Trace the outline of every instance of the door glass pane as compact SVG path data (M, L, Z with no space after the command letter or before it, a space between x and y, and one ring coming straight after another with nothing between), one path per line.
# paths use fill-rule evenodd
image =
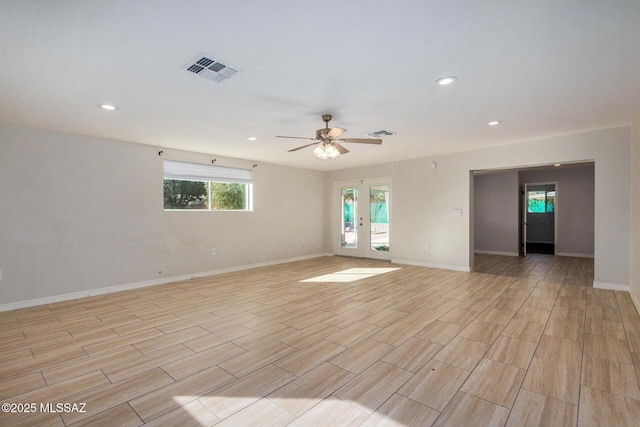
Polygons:
M358 248L357 236L358 216L357 208L358 188L342 188L341 193L342 215L341 246L344 248Z
M545 212L545 191L528 191L528 213L540 213Z
M389 251L389 185L378 185L376 186L371 186L369 191L370 207L370 234L371 250L382 251Z
M546 196L546 212L554 212L555 204L555 191L547 191Z

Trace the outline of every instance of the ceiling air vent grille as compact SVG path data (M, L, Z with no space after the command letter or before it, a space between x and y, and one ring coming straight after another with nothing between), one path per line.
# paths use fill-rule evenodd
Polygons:
M365 134L373 138L382 138L385 136L390 136L395 134L396 133L386 130L381 130Z
M226 81L238 72L238 70L204 55L199 55L182 68L186 69L186 70L197 75L219 83Z

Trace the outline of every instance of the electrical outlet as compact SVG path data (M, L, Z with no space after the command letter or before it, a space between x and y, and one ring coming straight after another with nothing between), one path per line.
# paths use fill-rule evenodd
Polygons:
M430 250L430 244L431 243L427 242L425 244L425 250Z
M212 248L211 253L212 257L213 256L217 255L217 250L216 248Z

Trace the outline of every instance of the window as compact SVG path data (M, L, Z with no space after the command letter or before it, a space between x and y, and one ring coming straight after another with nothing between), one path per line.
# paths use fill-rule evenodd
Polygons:
M164 210L235 210L248 211L252 210L252 170L220 166L165 160L163 164L163 176Z
M528 200L527 198L528 213L550 213L554 212L555 204L555 190L547 191L549 190L535 190L533 191L528 191Z

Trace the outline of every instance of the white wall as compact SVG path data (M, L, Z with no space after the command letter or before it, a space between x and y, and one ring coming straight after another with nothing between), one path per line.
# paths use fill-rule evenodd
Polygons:
M633 166L631 172L631 227L630 250L630 282L631 292L635 300L637 308L640 312L640 111L638 111L633 120L631 151L631 162Z
M473 266L472 171L526 167L558 162L595 161L595 281L601 284L629 285L631 214L631 127L621 127L428 158L424 158L327 173L263 164L254 169L255 212L164 212L162 208L162 159L171 156L184 160L210 162L211 156L167 151L161 158L156 147L0 125L0 271L0 306L121 285L146 283L178 276L271 262L331 252L329 197L333 181L391 176L393 180L392 257L397 261L465 270ZM638 295L638 247L633 246L635 290ZM638 219L638 189L634 186L634 218ZM638 134L634 135L635 158L637 163ZM453 216L451 209L462 209L462 216ZM211 256L211 247L217 247L218 256ZM637 220L632 228L637 243ZM428 168L432 160L439 165L434 169ZM424 242L430 242L431 250L425 250Z
M619 127L452 154L329 173L329 181L385 176L391 176L393 180L393 206L391 255L394 260L424 265L469 269L472 263L471 243L472 227L470 218L471 198L470 171L513 168L558 163L595 161L595 237L594 244L595 266L595 282L601 285L629 285L630 182L631 178L630 147L631 127ZM463 217L452 216L451 209L462 209ZM431 161L437 162L437 168L431 170L428 166ZM424 250L424 242L430 242L431 250Z
M510 255L518 255L520 251L519 244L519 178L517 170L478 175L474 176L474 248L476 252Z
M158 155L159 148L136 144L50 132L0 124L0 271L0 306L68 294L83 293L91 290L172 278L178 276L271 262L325 253L327 234L324 226L327 196L324 173L260 163L254 170L254 212L163 212L162 179L162 160L168 158L209 163L213 157L164 149L162 157ZM211 256L211 248L217 248L217 256Z

